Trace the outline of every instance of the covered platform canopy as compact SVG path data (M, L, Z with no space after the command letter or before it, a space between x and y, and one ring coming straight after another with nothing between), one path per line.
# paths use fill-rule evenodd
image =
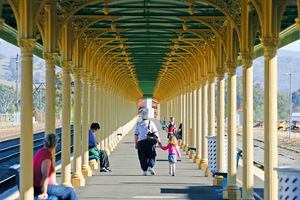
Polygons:
M245 142L243 168L244 180L243 199L253 198L253 146L252 142L253 104L253 83L252 62L255 57L265 55L265 120L265 199L277 199L277 175L273 168L277 166L276 124L277 120L277 63L276 50L280 47L299 39L300 19L298 15L300 1L280 0L145 0L141 1L133 0L21 0L0 0L1 38L20 46L22 53L21 132L21 199L27 199L32 196L32 182L28 181L32 176L32 163L27 162L34 156L28 152L32 150L32 95L27 95L32 93L32 56L34 52L46 60L46 133L55 132L55 83L54 65L59 65L63 71L63 102L62 115L64 148L62 156L62 181L64 185L83 185L84 181L82 174L88 175L87 136L88 125L93 121L104 123L103 130L96 138L100 141L100 147L108 152L113 150L117 140L117 133L121 130L128 130L135 124L138 98L156 97L159 102L158 109L159 117L175 116L183 125L185 134L182 140L186 147L197 147L197 160L203 168L207 167L207 135L215 135L214 80L217 76L217 122L218 156L217 169L221 171L228 167L229 177L225 197L241 195L235 181L236 121L236 67L243 65L243 138ZM70 128L70 89L71 73L75 82L74 107L74 155L76 160L71 184L70 171ZM225 73L228 73L228 165L225 164L224 112ZM223 177L216 177L214 184L220 184ZM81 165L81 133L83 150Z

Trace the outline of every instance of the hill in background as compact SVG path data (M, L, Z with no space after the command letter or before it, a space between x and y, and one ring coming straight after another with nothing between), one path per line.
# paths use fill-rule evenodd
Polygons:
M278 59L278 92L289 92L290 83L289 80L289 76L284 76L283 73L292 73L292 90L297 91L300 87L300 69L300 51L295 51L280 49L277 51ZM0 83L10 86L15 85L16 75L16 65L15 60L16 54L20 54L20 49L17 47L8 43L1 39L0 40ZM254 84L260 84L263 89L264 87L264 57L259 57L253 61L253 74ZM33 61L34 69L34 82L45 82L45 61L35 56L34 57ZM242 76L242 67L237 68L237 76Z
M278 86L278 91L281 92L289 92L290 84L289 76L285 76L282 74L287 73L292 73L292 89L293 91L297 91L300 87L300 53L296 51L292 51L279 49L277 52L278 58L277 56L278 66L277 70ZM264 87L264 57L259 57L253 61L253 76L254 84L260 84L263 89ZM242 67L237 68L237 76L242 76Z

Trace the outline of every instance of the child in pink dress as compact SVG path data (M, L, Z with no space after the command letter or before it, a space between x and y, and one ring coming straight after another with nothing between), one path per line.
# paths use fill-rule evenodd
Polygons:
M173 135L171 135L169 139L169 144L165 147L162 146L161 143L159 144L162 150L167 150L167 148L169 153L168 158L168 160L170 165L169 166L170 171L169 174L173 176L175 176L175 164L177 161L177 156L180 157L181 157L181 155L179 149L178 142L175 136Z

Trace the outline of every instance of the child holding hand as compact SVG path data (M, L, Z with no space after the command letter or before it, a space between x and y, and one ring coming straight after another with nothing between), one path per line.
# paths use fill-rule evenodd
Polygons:
M177 161L177 156L180 157L181 157L181 155L179 149L178 142L175 136L173 135L172 134L169 138L169 144L165 147L162 146L160 142L159 144L162 150L167 150L167 148L169 153L168 158L168 160L170 165L169 166L170 171L169 174L173 176L175 176L175 164Z

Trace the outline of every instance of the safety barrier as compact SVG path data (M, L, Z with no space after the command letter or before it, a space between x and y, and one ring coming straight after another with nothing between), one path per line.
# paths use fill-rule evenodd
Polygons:
M273 169L278 171L279 184L278 182L279 190L279 198L280 200L291 199L298 199L300 196L300 169L292 168L275 168Z
M208 166L207 171L209 172L216 171L217 167L217 136L206 136L206 137L208 141ZM227 140L225 137L225 152L224 157L225 155L225 161L224 166L225 164L225 169L223 170L227 171Z

